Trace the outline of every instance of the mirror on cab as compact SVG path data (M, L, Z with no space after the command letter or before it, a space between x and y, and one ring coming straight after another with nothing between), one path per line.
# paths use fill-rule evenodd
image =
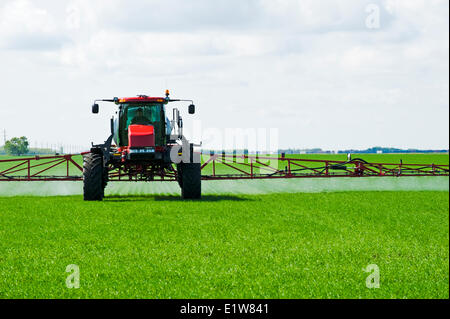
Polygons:
M196 105L192 104L190 105L189 105L188 109L188 113L190 114L194 114L195 112L195 106Z
M99 113L99 105L97 104L93 104L92 107L92 113L96 114Z

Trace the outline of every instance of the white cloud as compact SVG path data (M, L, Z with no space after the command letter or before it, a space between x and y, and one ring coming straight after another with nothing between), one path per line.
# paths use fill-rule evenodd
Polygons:
M51 49L59 47L64 40L64 35L58 32L58 28L54 20L47 10L37 7L30 0L7 1L0 9L0 47L16 49Z
M37 8L29 0L17 0L19 1L7 2L1 10L1 28L2 32L15 34L28 33L51 33L55 31L56 27L48 13L45 9Z
M378 145L409 147L448 147L448 1L384 0L329 0L176 1L72 0L60 1L42 0L38 1L10 0L0 7L0 57L9 76L0 82L6 93L2 98L14 108L25 108L30 116L27 133L45 141L54 138L53 127L61 132L61 137L71 143L101 141L108 132L108 110L99 117L89 116L89 104L93 98L140 94L160 94L168 86L177 96L195 98L204 127L279 127L281 131L281 146L339 148L360 147ZM366 7L370 2L380 6L380 29L372 30L365 27ZM32 106L22 106L14 97L27 91L39 97ZM0 125L22 136L17 127L2 120L9 111L0 108ZM34 120L49 121L55 113L73 120L39 125ZM439 115L431 118L422 116L424 112ZM91 129L79 131L79 122ZM190 123L190 118L186 117L186 128Z

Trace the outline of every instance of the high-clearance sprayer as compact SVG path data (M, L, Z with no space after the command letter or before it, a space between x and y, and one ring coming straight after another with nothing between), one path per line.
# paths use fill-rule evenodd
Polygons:
M183 120L178 109L174 107L172 120L168 119L166 112L166 105L171 102L190 102L188 109L189 114L195 114L195 106L191 100L170 99L168 89L163 97L150 97L142 94L136 97L96 100L91 108L93 113L99 113L98 101L113 102L119 107L116 116L111 119L111 134L104 144L93 145L89 153L84 155L83 171L84 189L84 200L102 200L104 196L104 191L109 179L109 172L117 170L116 177L127 177L132 180L145 181L152 181L157 176L165 176L171 174L178 180L184 199L197 199L201 197L201 167L199 153L194 153L194 144L187 141L183 134Z
M397 163L370 163L360 158L349 158L345 161L290 158L282 154L276 156L243 155L219 153L202 154L194 151L194 146L200 146L189 142L183 135L183 120L178 109L174 107L171 121L167 116L166 105L172 102L189 102L188 114L195 114L195 107L192 100L170 99L168 89L164 97L153 97L142 95L135 97L96 100L92 106L92 113L99 113L99 102L111 102L118 106L116 114L111 120L111 134L103 144L93 145L88 153L48 156L40 156L0 160L0 181L84 181L84 200L102 200L107 182L130 181L177 181L181 188L181 194L184 199L201 199L201 180L272 179L288 178L371 177L432 176L449 176L449 165ZM83 155L83 167L77 162L79 155Z

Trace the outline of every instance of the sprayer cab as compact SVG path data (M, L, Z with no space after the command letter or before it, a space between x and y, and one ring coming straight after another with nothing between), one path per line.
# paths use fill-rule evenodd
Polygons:
M172 173L176 176L182 189L187 187L193 191L185 189L183 193L185 198L197 198L201 195L199 190L200 164L199 156L194 156L194 144L187 141L183 134L183 120L178 109L173 107L172 119L168 119L167 105L172 102L190 102L188 109L189 114L195 114L195 106L192 100L171 99L168 89L163 97L152 97L145 95L139 95L135 97L131 97L95 100L91 110L95 114L99 113L99 102L112 102L119 107L111 121L111 134L104 144L93 145L91 149L91 155L96 154L102 158L102 176L107 180L109 171L118 169L132 180L152 180L155 175L161 175ZM186 180L196 181L194 186L186 186ZM190 175L182 179L185 174L192 174L196 176L193 180ZM102 182L106 187L106 181Z
M163 152L172 144L183 138L182 131L183 121L177 108L173 108L173 119L169 120L166 109L166 105L171 102L187 101L191 102L188 107L189 114L195 114L195 106L191 100L170 99L168 89L163 97L152 97L144 95L139 95L135 97L119 98L96 100L92 107L92 112L96 115L99 111L99 106L98 101L113 102L118 106L118 110L111 121L111 131L115 145L131 159L133 153L140 153L139 158L146 157L141 154L149 154L149 159L162 157L154 155Z

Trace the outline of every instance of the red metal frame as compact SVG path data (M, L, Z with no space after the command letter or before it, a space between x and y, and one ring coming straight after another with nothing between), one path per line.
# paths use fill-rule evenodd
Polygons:
M238 155L219 154L211 155L203 155L204 161L201 167L204 173L207 167L213 167L210 174L202 174L202 180L217 180L291 178L369 177L404 176L449 176L449 165L426 164L380 163L369 163L361 159L346 161L301 159L296 158ZM82 181L82 167L74 160L74 156L85 155L79 154L48 156L40 156L0 160L0 181ZM118 168L110 167L109 181L176 181L176 169L169 170L151 166L125 165ZM50 170L64 165L64 174L59 173L52 175L48 174ZM224 173L218 173L218 163L228 170Z
M68 155L40 156L0 160L0 181L71 181L82 180L81 174L71 175L71 169L70 165L72 164L74 169L79 173L83 171L82 167L72 158L77 155ZM52 169L65 165L65 174L50 175L46 175L43 173L47 173ZM11 167L5 167L10 163ZM39 168L35 173L34 170L39 167Z
M380 177L393 176L397 177L404 176L449 176L449 165L423 164L381 163L369 163L361 159L356 159L348 161L324 160L303 159L282 157L252 156L240 155L215 154L217 155L211 155L209 159L202 164L202 170L209 165L213 165L212 175L202 175L203 180L241 179L294 178L341 177ZM238 174L216 174L216 163L220 163L235 170ZM268 171L267 173L254 173L258 169L262 169ZM244 171L242 167L250 167L250 170ZM276 166L269 164L275 160Z

